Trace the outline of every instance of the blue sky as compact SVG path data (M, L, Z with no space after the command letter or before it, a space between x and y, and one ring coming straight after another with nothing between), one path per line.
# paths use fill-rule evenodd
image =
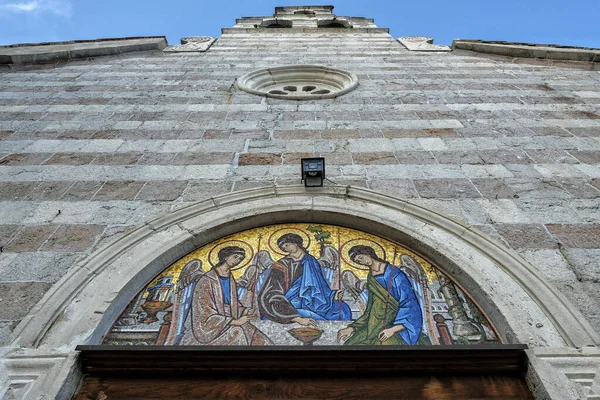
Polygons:
M344 16L362 16L374 18L377 26L389 28L393 37L422 35L432 36L437 44L450 44L454 38L546 43L600 48L600 0L520 0L414 1L353 0L318 2L256 0L252 1L229 0L218 2L209 1L153 0L138 1L122 0L0 0L0 44L29 43L112 37L166 35L170 44L179 44L179 38L187 36L220 36L220 27L231 27L237 17L271 15L277 5L334 4L334 13Z

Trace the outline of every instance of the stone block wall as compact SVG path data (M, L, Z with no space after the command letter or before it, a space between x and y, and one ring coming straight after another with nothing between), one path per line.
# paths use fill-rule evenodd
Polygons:
M326 157L328 185L358 185L414 202L482 230L520 253L579 308L596 329L600 330L600 94L600 74L587 64L538 62L452 54L410 52L384 32L245 32L225 33L206 53L169 54L146 52L53 65L0 69L0 333L0 344L6 344L13 328L65 272L94 251L135 227L177 208L217 195L248 188L299 183L299 159L308 156ZM318 64L350 71L359 77L359 88L337 99L299 102L270 99L239 91L234 84L235 78L258 68L294 64Z

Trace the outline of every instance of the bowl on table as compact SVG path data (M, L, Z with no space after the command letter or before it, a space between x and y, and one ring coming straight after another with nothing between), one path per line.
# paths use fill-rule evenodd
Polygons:
M288 330L288 333L296 339L303 343L306 346L311 345L322 336L323 330L317 328L309 327L301 327L299 328L295 328Z

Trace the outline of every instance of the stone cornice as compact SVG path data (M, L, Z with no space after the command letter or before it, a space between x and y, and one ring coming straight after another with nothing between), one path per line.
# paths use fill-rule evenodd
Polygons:
M30 64L51 63L59 61L121 54L132 52L159 50L164 49L167 45L166 37L162 36L156 37L139 37L112 39L82 40L63 42L56 42L36 44L24 44L5 46L0 46L0 64Z
M551 45L492 41L470 40L458 39L453 41L452 48L455 50L464 50L482 53L524 58L535 58L552 60L579 61L600 63L600 49Z

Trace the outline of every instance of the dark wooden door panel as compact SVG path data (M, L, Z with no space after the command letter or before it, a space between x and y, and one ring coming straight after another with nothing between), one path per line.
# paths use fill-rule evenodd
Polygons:
M329 376L323 377L289 375L271 379L263 377L259 378L216 376L176 378L172 377L148 379L144 378L90 377L86 378L80 391L73 399L78 400L151 399L201 399L232 400L242 399L255 400L278 399L330 399L334 400L395 399L451 400L462 399L533 399L522 378L514 377L492 376L464 376L460 377L444 376Z

